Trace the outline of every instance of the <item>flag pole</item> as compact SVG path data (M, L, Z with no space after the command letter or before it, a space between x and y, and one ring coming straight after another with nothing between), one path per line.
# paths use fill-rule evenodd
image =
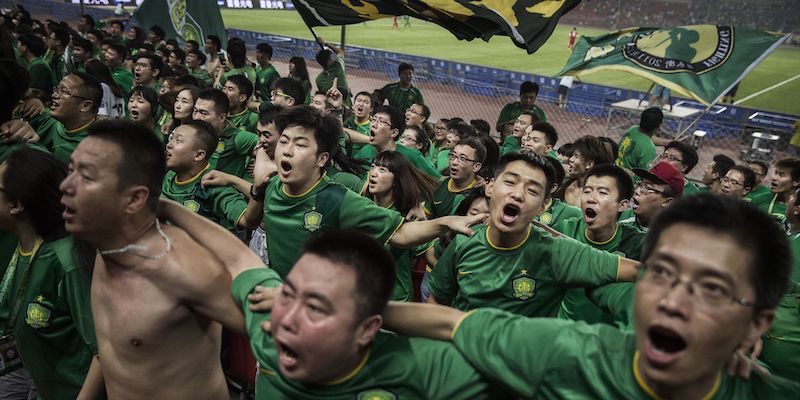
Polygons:
M312 28L310 27L312 26L307 25L307 27L311 33L313 37L315 42L319 45L321 49L324 49L324 45L319 42L319 38Z
M717 103L715 102L716 103L712 103L689 124L683 131L678 134L674 140L679 141L683 138L684 138L685 133L697 123L703 116L709 112L712 107Z
M346 31L346 25L342 25L341 28L341 34L340 47L342 51L345 51Z

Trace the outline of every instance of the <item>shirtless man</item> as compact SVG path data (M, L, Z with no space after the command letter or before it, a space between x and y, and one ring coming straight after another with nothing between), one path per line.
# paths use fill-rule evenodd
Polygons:
M151 132L128 121L100 121L89 128L89 134L72 155L69 165L69 174L61 186L66 230L98 249L91 289L91 302L105 387L110 399L228 399L229 395L219 360L221 326L213 320L220 321L228 327L244 330L244 320L229 293L231 278L211 252L194 242L183 230L170 226L160 227L156 219L156 208L165 171L165 162L161 144Z

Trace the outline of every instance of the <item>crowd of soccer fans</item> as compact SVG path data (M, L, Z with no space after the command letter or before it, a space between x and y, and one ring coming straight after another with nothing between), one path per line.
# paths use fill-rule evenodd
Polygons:
M545 398L800 399L800 171L800 159L734 160L720 153L704 169L702 183L686 179L699 160L692 145L660 136L662 109L649 107L619 141L590 135L565 144L537 102L538 85L522 82L518 101L505 105L492 123L462 115L437 119L413 81L414 65L400 64L397 81L378 88L355 88L348 85L344 51L321 39L315 60L292 57L288 76L281 76L271 62L271 44L258 42L252 55L242 39L176 42L158 26L142 28L117 19L98 21L86 14L76 23L36 20L18 7L0 25L0 265L0 399L228 399L231 338L245 337L258 364L254 397L370 399ZM306 61L321 65L320 75L309 77Z

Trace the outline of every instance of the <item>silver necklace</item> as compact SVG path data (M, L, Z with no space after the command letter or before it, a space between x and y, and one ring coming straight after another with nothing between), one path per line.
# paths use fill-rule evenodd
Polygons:
M163 257L170 251L172 246L170 238L164 233L160 226L158 219L156 219L155 224L157 231L164 241L166 245L165 250L160 254L153 256L146 255L135 252L136 251L140 252L148 250L146 246L135 244L130 244L118 249L102 250L98 251L102 255L109 255L129 252L133 255L139 257L149 260L157 260Z

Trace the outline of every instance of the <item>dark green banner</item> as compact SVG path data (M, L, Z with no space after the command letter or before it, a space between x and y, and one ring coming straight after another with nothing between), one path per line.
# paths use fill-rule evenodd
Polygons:
M495 35L508 35L516 45L533 54L550 36L555 28L560 17L579 4L581 0L540 1L534 0L520 1L498 0L372 0L293 0L294 5L309 27L354 24L386 17L406 15L438 24L452 33L459 39L468 40L479 38L486 40Z
M781 34L716 25L696 25L671 28L631 28L595 37L580 37L566 65L558 75L572 75L577 76L599 71L610 70L624 71L643 77L668 88L679 94L709 105L714 103L790 36Z
M224 24L216 0L145 0L133 14L136 19L146 32L152 25L159 25L166 31L166 38L181 38L185 41L190 40L195 40L202 44L207 36L211 34L219 36L223 44L227 42L227 37Z

